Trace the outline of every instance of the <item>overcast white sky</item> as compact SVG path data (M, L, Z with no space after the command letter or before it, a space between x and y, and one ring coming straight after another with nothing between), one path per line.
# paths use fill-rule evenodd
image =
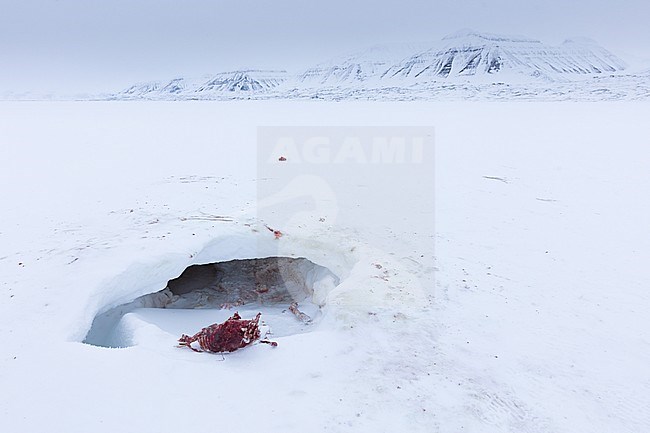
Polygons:
M60 92L118 90L134 82L168 78L181 74L198 75L247 67L298 70L351 50L386 42L437 41L445 35L465 27L492 33L521 34L554 44L572 36L588 36L627 60L627 55L650 58L650 2L646 0L605 1L601 0L441 0L330 0L318 2L303 0L235 0L0 0L0 91L56 91Z

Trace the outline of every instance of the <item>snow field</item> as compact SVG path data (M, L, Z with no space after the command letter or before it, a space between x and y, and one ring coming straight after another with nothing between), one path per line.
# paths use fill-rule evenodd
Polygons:
M650 246L645 227L650 212L648 179L647 104L511 103L327 103L260 101L217 103L0 103L1 196L0 235L0 333L4 350L0 358L0 421L3 431L124 431L143 432L236 430L330 431L609 432L641 432L650 426L646 408L650 403L647 268ZM339 275L342 284L327 294L323 320L310 332L279 336L277 349L260 344L225 356L195 353L173 347L179 322L156 311L136 311L124 318L136 345L119 350L81 344L97 313L158 290L190 264L261 255L303 256ZM307 215L295 219L258 212L256 197L260 180L256 160L256 125L433 125L435 129L435 261L429 232L414 235L431 217L416 199L409 208L390 206L392 196L426 197L430 183L406 192L401 185L382 184L384 199L336 227ZM342 202L369 193L368 185L343 179L348 189L334 188ZM368 218L384 213L397 223L388 231L364 224L364 211ZM265 222L287 234L277 241L264 226ZM204 319L185 317L192 328Z

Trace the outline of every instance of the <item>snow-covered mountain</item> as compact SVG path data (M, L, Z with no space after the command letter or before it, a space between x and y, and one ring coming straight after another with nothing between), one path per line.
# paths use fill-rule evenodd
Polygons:
M517 74L525 76L544 77L551 80L577 74L597 74L610 73L623 70L626 66L624 62L591 40L568 40L558 47L544 44L540 41L524 37L487 34L466 30L444 37L442 45L408 57L386 70L380 77L384 80L404 79L421 82L459 77Z
M645 74L620 73L626 69L626 63L593 41L585 38L569 39L557 47L523 36L499 35L463 30L445 37L437 44L377 46L322 63L296 75L290 75L284 71L247 70L223 73L198 79L176 78L167 82L154 82L135 85L115 95L114 99L209 99L264 98L389 99L423 99L449 96L462 98L486 96L490 98L529 97L590 99L607 97L614 98L645 98L649 93L650 84Z
M275 88L284 82L288 76L286 71L252 70L237 71L220 73L212 76L205 76L198 78L190 79L179 77L166 82L151 82L134 85L119 94L124 97L153 99L180 98L208 98L212 96L222 96L230 94L240 94L265 92Z
M250 70L246 71L238 71L227 73L218 74L207 82L200 85L195 91L196 93L213 92L261 92L270 90L280 85L287 79L287 75L286 71L275 71Z
M321 85L326 86L344 83L361 83L380 78L386 71L406 56L427 48L421 44L402 45L378 45L324 62L309 69L298 75L297 80L306 85Z

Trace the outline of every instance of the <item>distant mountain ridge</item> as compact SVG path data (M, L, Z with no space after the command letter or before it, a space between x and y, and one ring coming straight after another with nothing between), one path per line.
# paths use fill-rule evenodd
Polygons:
M166 82L150 82L133 85L119 94L127 97L148 98L166 96L171 97L178 96L190 98L229 92L235 93L244 92L263 92L276 88L290 77L286 71L260 70L243 70L219 73L212 76L204 76L200 78L189 79L181 77L175 78Z
M164 82L140 83L114 95L112 99L210 99L322 97L344 98L351 95L372 94L391 94L403 98L416 89L419 96L427 94L421 89L443 87L450 90L462 84L466 87L509 83L538 85L542 83L555 83L605 77L622 73L626 68L625 62L593 41L585 38L570 39L558 46L547 45L538 40L522 36L501 35L462 30L443 38L438 44L397 46L393 47L377 46L320 64L294 75L283 71L254 69L220 73L195 79L177 78Z
M594 42L574 41L567 41L560 46L548 46L537 40L519 36L493 35L466 30L444 37L442 46L432 48L404 59L387 70L382 75L382 79L408 79L412 81L428 81L458 77L479 76L487 74L494 75L506 73L551 79L573 74L594 74L609 73L624 70L626 66L624 62Z

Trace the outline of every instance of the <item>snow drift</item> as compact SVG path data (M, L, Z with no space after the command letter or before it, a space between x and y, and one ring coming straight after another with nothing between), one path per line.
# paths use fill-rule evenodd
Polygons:
M188 267L178 276L169 280L166 287L158 291L140 296L131 301L106 310L105 306L96 317L83 342L106 347L125 347L135 344L133 336L138 327L133 324L132 312L152 308L182 310L205 309L218 310L236 308L246 311L262 310L266 314L292 316L288 308L293 303L300 303L301 310L307 311L309 319L318 319L328 293L339 284L339 278L328 269L303 258L279 257L265 257L267 258L238 259L206 264L194 264ZM145 274L141 284L145 287L152 287ZM284 331L283 336L300 331L295 325L290 327L294 332ZM164 316L154 316L159 325L166 320ZM278 320L284 324L291 321L281 316ZM175 316L178 323L179 312Z

